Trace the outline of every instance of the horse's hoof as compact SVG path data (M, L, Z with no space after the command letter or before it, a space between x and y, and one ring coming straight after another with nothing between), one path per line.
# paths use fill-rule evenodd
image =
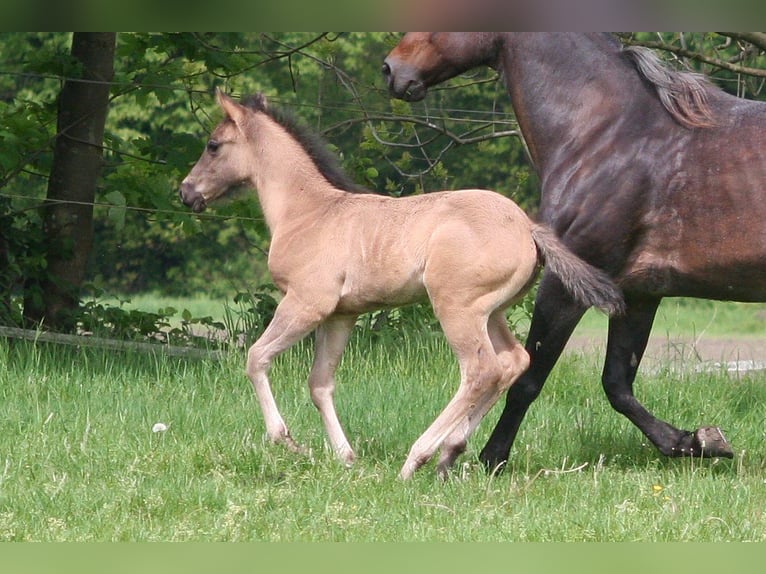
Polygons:
M703 427L695 431L694 435L695 449L697 455L707 458L719 457L728 458L733 458L733 449L719 427Z
M479 458L480 461L483 465L487 473L494 476L502 473L507 463L507 457L502 455L492 454L485 449L480 453Z

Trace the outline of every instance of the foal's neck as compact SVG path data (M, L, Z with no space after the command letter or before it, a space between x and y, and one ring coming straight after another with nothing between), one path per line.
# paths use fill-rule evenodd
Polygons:
M261 207L272 235L282 226L288 223L297 223L301 218L324 208L332 198L344 193L334 188L321 173L312 159L298 142L280 124L263 114L259 114L252 143L254 158L254 169L253 184L257 191Z

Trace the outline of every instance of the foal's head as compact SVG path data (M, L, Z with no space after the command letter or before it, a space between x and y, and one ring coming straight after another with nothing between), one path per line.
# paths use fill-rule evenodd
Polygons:
M254 110L266 110L266 99L261 95L253 97L246 106L237 103L219 90L216 99L226 115L212 133L201 156L190 172L181 183L180 194L183 203L197 212L203 211L209 202L223 195L229 190L242 185L251 184L251 156L248 143L250 121Z

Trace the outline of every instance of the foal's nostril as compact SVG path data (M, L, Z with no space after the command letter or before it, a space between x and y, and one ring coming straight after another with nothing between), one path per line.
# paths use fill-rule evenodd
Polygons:
M390 65L386 62L384 62L381 69L382 74L386 77L390 76L391 72L391 70Z

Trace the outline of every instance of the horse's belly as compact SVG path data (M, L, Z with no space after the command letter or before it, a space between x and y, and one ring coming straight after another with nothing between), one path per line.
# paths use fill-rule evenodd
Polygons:
M731 257L727 258L713 257L702 259L683 258L682 253L672 257L655 257L643 254L624 270L619 279L622 289L627 293L642 293L661 297L670 296L680 296L739 301L766 301L766 253L763 257L743 258Z

